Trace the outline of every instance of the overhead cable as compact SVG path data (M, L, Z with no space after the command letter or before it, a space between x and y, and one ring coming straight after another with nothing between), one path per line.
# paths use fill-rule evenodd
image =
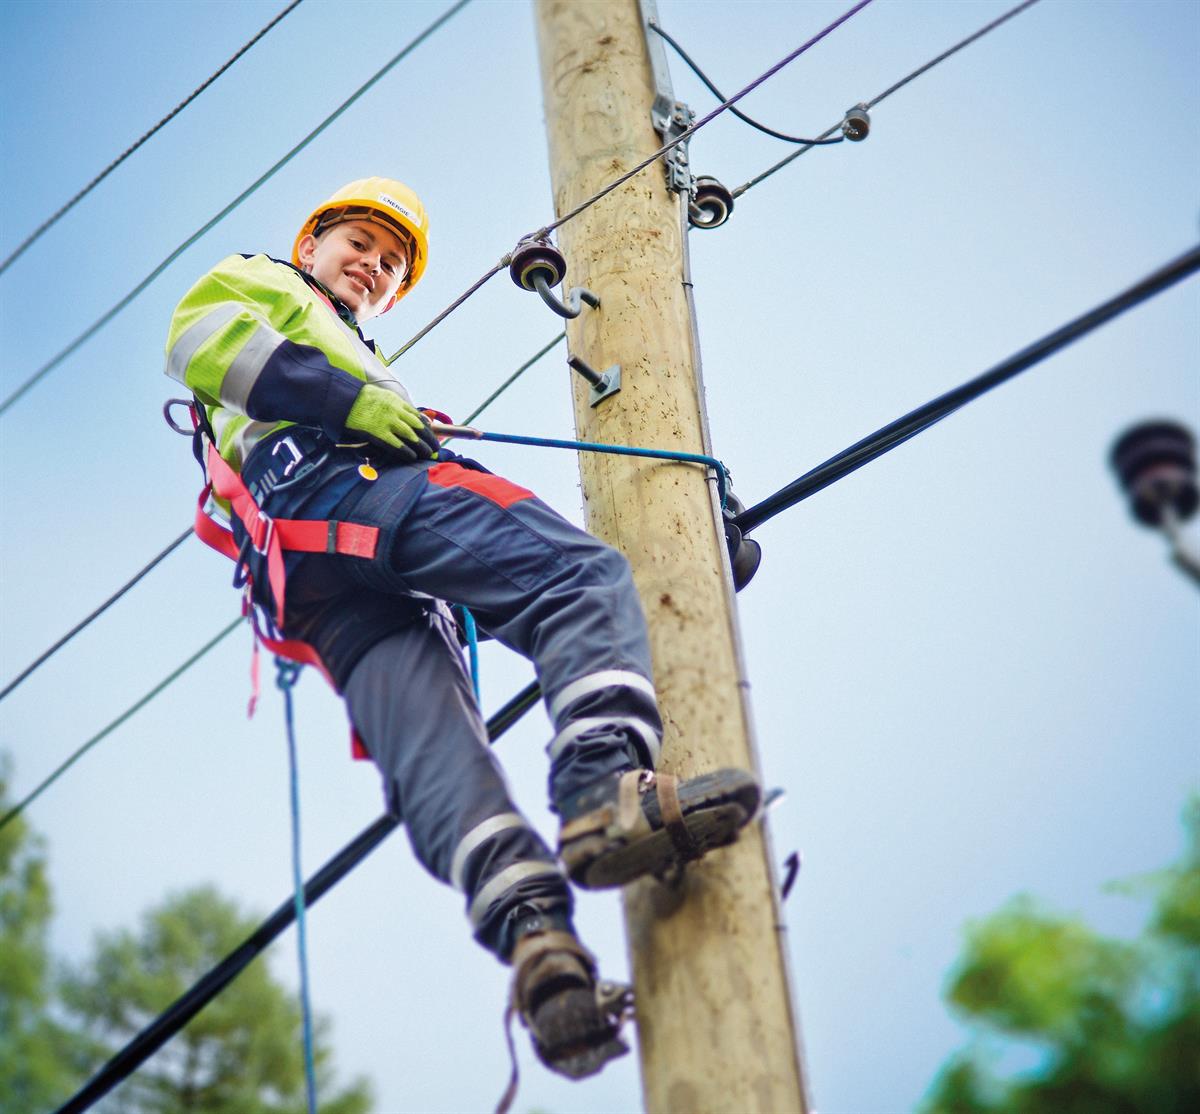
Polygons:
M1 416L34 385L115 317L157 278L176 259L244 201L309 144L402 60L471 1L458 0L414 38L336 109L245 190L169 254L137 285L74 340L36 371L0 404Z
M675 147L691 138L695 133L817 43L873 0L860 0L856 4L812 38L790 53L742 89L645 159L562 216L532 234L531 239L545 239L555 230L576 217L614 190L651 165ZM405 353L511 262L511 253L506 253L500 260L481 276L462 294L385 361L389 365Z
M124 1046L70 1099L59 1108L56 1114L81 1114L149 1059L224 989L292 923L296 916L296 901L290 895L242 944L231 952ZM310 907L371 853L401 824L400 818L385 813L356 837L316 872L303 886L303 906ZM487 721L488 740L495 741L535 702L540 691L535 680Z
M52 784L90 749L130 718L231 633L242 621L240 616L223 629L142 697L76 750L30 793L0 818L0 830L18 816Z
M467 416L463 420L463 424L468 424L476 418L526 371L558 344L565 340L566 336L565 332L557 335L534 355L517 369L513 374Z
M725 96L677 41L651 19L646 25L670 45L711 93L720 101L725 101ZM762 124L735 107L731 106L729 110L733 115L755 129L769 136L788 142L809 145L827 145L845 142L845 136L825 139L810 139L798 137L779 132Z
M893 421L814 468L774 494L736 515L732 521L744 534L918 434L976 398L1065 347L1129 309L1200 270L1200 244L1121 293L1023 349L986 372Z
M18 674L0 692L0 700L5 697L55 653L123 596L193 533L193 529L190 527L169 544L120 588L85 618L79 622Z
M886 89L871 100L863 103L863 108L871 109L916 78L997 28L1007 21L1033 5L1038 0L1022 0L1022 2L913 71ZM731 191L735 199L802 155L814 145L815 141L793 152L755 177ZM841 128L844 121L840 120L817 136L817 141L823 141Z
M169 544L120 588L85 618L78 623L14 677L0 692L0 699L4 698L53 655L94 621L138 583L155 567L194 533L194 529L189 527ZM525 372L565 338L565 333L560 333L518 368L470 414L464 420L464 424L475 419Z
M303 0L293 0L214 73L156 124L123 152L68 201L34 230L17 248L0 263L0 275L45 232L90 192L114 170L210 86L273 28L300 4Z

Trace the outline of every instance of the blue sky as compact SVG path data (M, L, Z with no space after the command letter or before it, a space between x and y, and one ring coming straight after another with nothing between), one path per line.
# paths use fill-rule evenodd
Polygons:
M1114 933L1136 932L1144 909L1103 889L1106 881L1162 866L1180 849L1179 808L1200 779L1196 590L1167 565L1162 540L1131 524L1105 462L1112 439L1134 420L1166 415L1200 428L1198 286L1180 285L758 530L764 567L738 601L765 781L789 791L769 820L779 858L798 848L805 864L785 911L811 1091L823 1114L910 1111L963 1034L939 997L967 925L1023 890ZM1002 359L1195 244L1199 229L1200 16L1192 3L1045 0L880 105L867 142L814 150L740 199L726 227L691 237L713 443L751 503L887 421ZM350 178L382 172L410 182L432 212L432 262L423 283L374 333L391 352L528 232L552 216L532 15L526 3L475 1L184 255L113 321L0 418L0 679L14 674L187 526L199 477L185 443L162 425L162 348L172 307L196 275L233 250L284 254L311 205ZM296 143L443 8L442 3L308 0L0 277L0 391L7 395ZM289 887L286 767L280 710L271 690L247 723L249 639L239 632L88 756L29 812L50 845L57 950L78 959L97 930L128 924L167 893L209 880L264 913ZM471 944L457 897L425 877L398 834L312 912L310 938L314 1002L330 1016L341 1069L370 1076L385 1112L490 1110L507 1077L500 1019L507 974ZM75 2L9 3L0 14L1 172L6 252L251 37L283 4ZM237 612L224 561L192 542L0 705L0 745L14 754L19 794L225 625ZM998 3L877 0L743 105L778 129L816 132L1008 7ZM559 329L542 305L500 276L396 365L419 400L462 417ZM726 91L739 88L844 10L840 3L739 3L660 2L661 20ZM348 762L341 707L314 675L298 690L306 864L313 869L382 811L373 770ZM498 431L571 436L568 372L558 356L534 368L477 423ZM625 1111L641 1105L633 1058L578 1086L542 1072L524 1047L520 1110ZM722 117L693 140L692 166L735 187L784 155L787 147ZM578 473L569 454L491 446L479 456L579 521ZM548 837L555 831L543 804L545 717L538 711L499 744L517 797ZM610 972L626 969L618 897L585 895L579 923ZM489 645L483 655L484 710L492 711L531 677L526 664ZM713 99L673 60L676 94L704 113ZM294 982L292 937L275 948L274 970Z

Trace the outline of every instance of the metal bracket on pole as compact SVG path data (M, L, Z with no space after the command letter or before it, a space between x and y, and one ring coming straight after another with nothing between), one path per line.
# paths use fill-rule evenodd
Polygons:
M606 398L621 391L621 364L614 364L601 373L596 371L581 358L577 356L571 356L568 360L568 365L579 374L590 384L589 403L593 408Z
M651 31L650 25L658 22L656 0L639 0L643 31L655 88L655 98L651 108L652 124L665 145L676 138L695 122L696 114L690 107L674 98L664 45L661 37ZM675 147L664 156L668 188L675 192L694 193L695 179L691 173L686 142Z

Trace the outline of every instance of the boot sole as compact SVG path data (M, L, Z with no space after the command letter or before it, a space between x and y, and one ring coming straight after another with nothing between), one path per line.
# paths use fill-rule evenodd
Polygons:
M533 1028L537 1035L534 1044L536 1054L548 1068L569 1078L579 1079L598 1073L607 1062L628 1052L628 1046L617 1037L614 1027L598 1010L595 990L591 988L577 988L557 993L534 1012Z
M603 889L620 887L647 875L662 875L674 868L698 859L711 850L733 843L757 810L760 794L759 786L750 776L739 771L719 771L689 780L679 786L679 798L686 826L696 848L696 853L685 856L676 847L666 830L660 826L624 845L616 846L603 834L587 835L571 841L560 849L560 856L572 881L584 889ZM661 823L657 799L644 802L643 809L652 825Z

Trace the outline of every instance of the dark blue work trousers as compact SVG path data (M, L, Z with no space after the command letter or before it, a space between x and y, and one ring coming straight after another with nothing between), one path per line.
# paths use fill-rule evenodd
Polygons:
M389 807L404 819L417 858L437 877L461 889L476 938L504 958L512 945L505 932L507 916L522 903L570 915L570 892L553 854L513 804L485 732L453 624L443 601L469 607L481 629L533 662L552 720L550 791L552 801L562 801L601 778L631 768L656 765L661 728L652 686L645 622L624 556L566 521L528 491L459 459L380 467L374 482L356 474L361 455L322 447L310 433L291 431L301 451L274 456L311 459L318 448L328 455L302 482L267 495L260 503L274 517L333 518L380 528L376 556L289 555L284 633L312 643L325 659L346 699L352 721L381 773ZM269 453L259 445L242 471L248 482L261 480Z

